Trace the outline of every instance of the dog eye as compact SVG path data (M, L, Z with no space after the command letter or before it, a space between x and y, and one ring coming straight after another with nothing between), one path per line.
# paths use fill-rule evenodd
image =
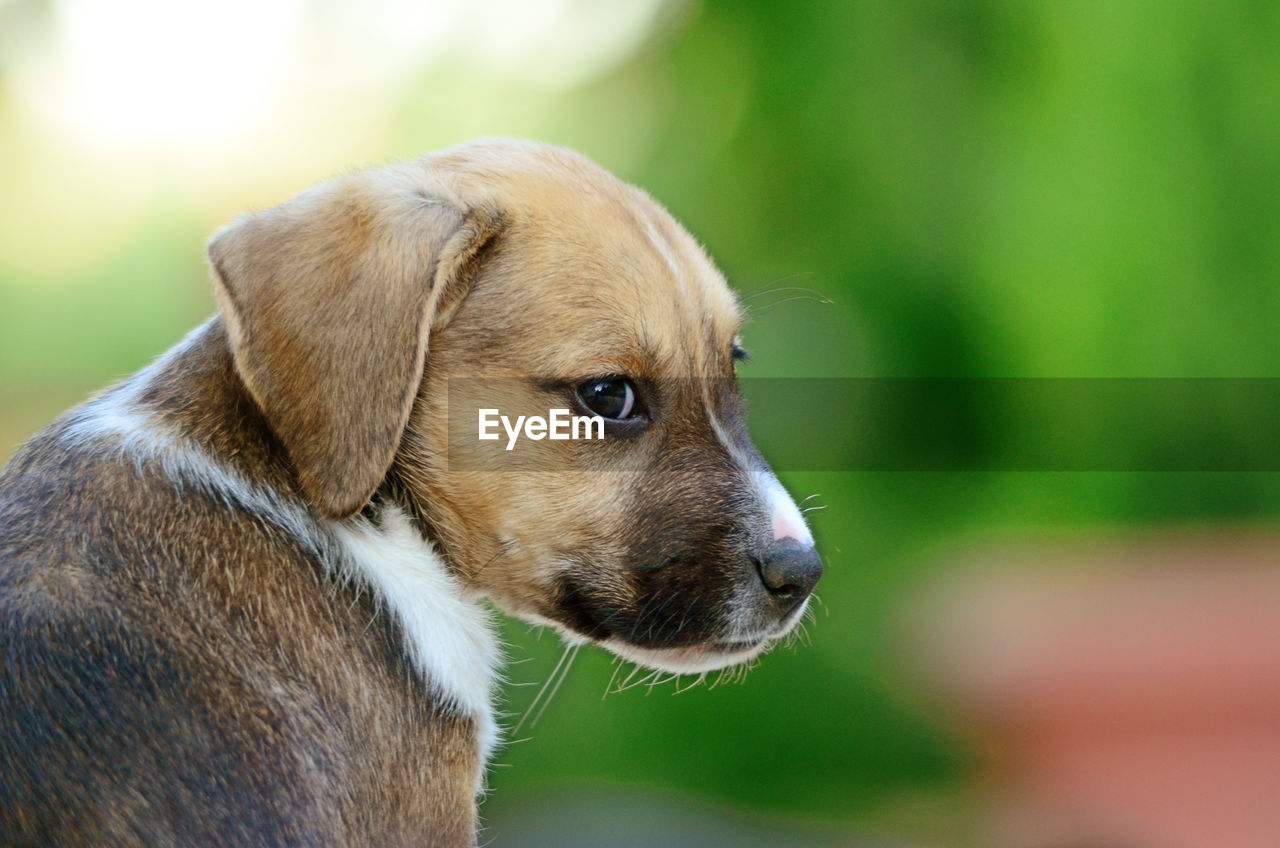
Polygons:
M624 420L636 415L636 393L630 380L620 377L608 377L591 380L577 387L577 395L584 407L593 413L607 419Z

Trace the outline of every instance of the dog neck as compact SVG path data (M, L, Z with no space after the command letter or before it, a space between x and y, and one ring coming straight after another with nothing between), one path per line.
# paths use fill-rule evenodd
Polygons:
M372 589L402 638L406 657L435 701L473 720L482 765L499 739L491 704L499 651L488 612L467 594L427 536L420 514L394 485L386 485L362 512L341 522L325 519L305 502L287 454L238 375L221 318L213 318L147 368L72 412L60 437L67 448L114 451L142 474L161 472L176 488L198 490L249 520L268 523L289 536L344 584L354 582Z

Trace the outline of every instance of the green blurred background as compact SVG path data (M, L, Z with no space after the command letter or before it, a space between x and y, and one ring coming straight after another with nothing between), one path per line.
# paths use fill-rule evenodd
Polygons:
M272 204L334 173L487 135L526 136L573 147L648 190L703 240L750 307L748 377L1278 377L1280 289L1280 4L1248 0L1190 3L1013 0L858 2L491 0L428 3L238 2L211 4L0 1L0 458L63 409L157 355L213 310L202 253L206 237L239 210ZM898 647L901 607L954 550L1026 534L1101 535L1129 527L1264 522L1280 508L1280 479L1273 473L787 473L792 492L826 508L811 516L828 567L807 644L774 652L743 682L676 693L673 683L605 696L614 665L600 651L584 650L539 722L498 755L485 811L494 845L533 844L521 823L548 816L587 844L620 844L589 812L633 805L610 822L704 815L839 845L857 835L958 846L973 840L976 759L962 737L919 703ZM511 662L502 707L517 720L561 656L557 638L506 622Z

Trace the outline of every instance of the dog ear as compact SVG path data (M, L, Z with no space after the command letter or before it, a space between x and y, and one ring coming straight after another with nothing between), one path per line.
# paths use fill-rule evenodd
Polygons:
M361 510L387 473L401 439L422 376L428 336L437 302L446 289L461 282L472 259L500 227L500 216L485 210L464 210L421 189L422 175L392 171L359 173L315 188L280 206L241 219L214 237L209 248L215 294L227 327L238 372L295 465L302 493L327 517L340 520Z

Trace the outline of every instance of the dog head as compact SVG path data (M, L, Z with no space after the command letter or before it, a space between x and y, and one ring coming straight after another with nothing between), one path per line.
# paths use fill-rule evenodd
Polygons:
M699 672L747 661L795 625L822 570L802 515L749 441L734 377L741 314L723 278L694 239L649 197L572 152L529 143L494 141L468 145L405 165L353 174L314 189L277 208L246 217L216 236L210 247L215 286L239 373L294 463L300 492L323 516L340 521L360 511L378 491L410 508L461 580L511 613L602 645L628 659L674 672ZM500 444L477 439L475 406L490 406L515 419L560 409L605 418L602 439L545 441L517 467Z

